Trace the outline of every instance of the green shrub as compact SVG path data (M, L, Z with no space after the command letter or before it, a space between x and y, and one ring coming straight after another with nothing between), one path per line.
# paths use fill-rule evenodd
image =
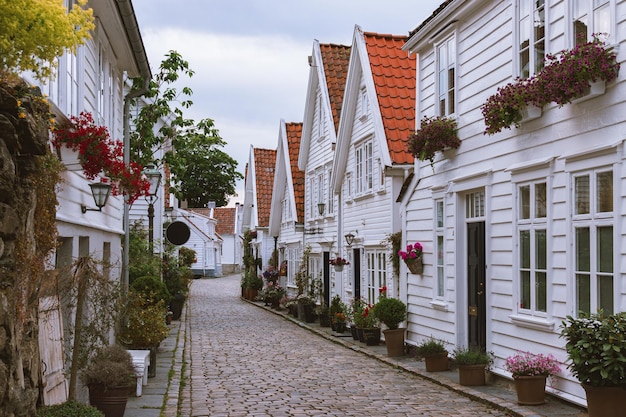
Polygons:
M431 338L418 345L416 349L418 354L423 357L431 356L435 356L440 354L447 353L444 345L441 341Z
M65 403L41 407L37 411L37 417L104 417L104 414L96 408L89 405L70 400Z
M475 349L463 348L457 348L454 352L454 357L456 365L460 366L469 365L488 365L492 363L493 359L491 354L480 350Z
M130 287L134 292L138 294L143 298L146 305L153 305L161 300L167 305L171 299L171 295L166 285L159 278L152 276L144 276L139 278L138 278L132 283Z
M111 388L130 387L135 383L136 379L135 371L130 353L119 345L110 345L99 350L91 360L89 364L82 374L82 378L86 385L101 385L105 388Z
M385 296L380 298L374 307L374 315L390 329L397 329L400 323L406 319L407 311L406 305L401 301L397 299Z

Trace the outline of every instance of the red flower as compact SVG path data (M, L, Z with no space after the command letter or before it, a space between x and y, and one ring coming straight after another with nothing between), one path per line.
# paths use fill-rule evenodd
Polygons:
M69 124L61 128L55 129L53 143L56 148L64 146L79 153L79 159L85 175L87 179L92 180L102 173L107 178L101 178L102 182L111 182L112 192L115 195L123 194L127 196L128 203L131 204L142 195L148 195L149 189L149 183L142 173L143 167L139 163L131 162L127 165L123 162L123 145L121 141L111 139L106 126L96 126L91 113L81 112L78 117L71 116Z

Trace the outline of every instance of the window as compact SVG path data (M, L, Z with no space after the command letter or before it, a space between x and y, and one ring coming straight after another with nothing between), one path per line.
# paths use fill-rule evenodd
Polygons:
M612 13L613 8L611 0L573 0L572 4L573 34L574 44L578 45L590 40L593 34L607 34L609 37L612 32Z
M332 189L329 184L329 186L327 190L327 195L326 212L331 215L334 211L334 201ZM327 178L330 180L332 177L332 171L330 168L327 172Z
M322 98L321 89L318 88L317 101L317 118L318 140L322 140L325 135L325 114L323 102Z
M357 114L357 117L362 119L367 118L369 111L369 103L367 95L367 91L365 87L361 87L359 94Z
M367 302L370 304L374 304L378 301L379 295L379 289L386 285L387 279L387 264L386 253L383 251L376 250L367 252Z
M518 18L519 56L519 76L522 78L527 78L541 71L544 67L545 51L545 7L544 0L529 1L527 0L518 0L518 8L519 14Z
M347 200L353 199L352 198L352 188L353 190L352 183L353 185L352 177L352 173L350 172L346 174L344 185L345 185L345 190L344 192Z
M64 83L65 93L62 97L60 97L62 109L67 115L71 115L78 116L78 60L76 55L70 52L66 52L61 62L63 67L62 71L65 75Z
M536 312L547 313L547 261L548 257L547 232L547 185L545 181L538 181L519 185L517 191L518 217L517 215L518 244L519 308L530 313Z
M614 269L613 206L613 170L595 170L590 172L573 175L574 213L573 219L574 231L575 307L577 312L581 311L589 313L602 309L608 314L613 314L614 308Z
M325 201L324 173L319 173L317 176L317 185L316 189L317 193L317 198L315 206L315 215L313 216L321 216L319 212L319 209L317 208L319 203L324 203Z
M286 222L292 219L291 212L291 206L289 197L287 195L283 198L282 203L282 222Z
M298 247L292 248L287 248L287 282L289 286L295 286L296 284L295 276L300 267L300 253Z
M443 199L435 200L435 233L436 251L437 255L436 262L437 281L436 294L437 298L443 298L445 286L444 277L444 255L445 251L444 242L444 206Z
M362 194L371 191L373 187L373 142L369 140L355 148L355 158L356 180L356 194Z
M450 37L437 46L437 60L438 82L439 115L443 116L455 114L455 78L456 58L455 37Z

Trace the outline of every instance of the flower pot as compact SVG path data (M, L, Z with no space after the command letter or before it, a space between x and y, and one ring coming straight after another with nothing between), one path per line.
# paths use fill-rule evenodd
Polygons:
M105 388L101 385L89 385L89 403L104 413L105 417L123 417L128 399L129 387L113 388Z
M444 352L439 354L426 356L425 360L426 372L435 372L448 371L449 366L448 352Z
M342 272L344 268L344 265L334 265L334 270L337 272Z
M350 326L351 335L353 340L359 340L358 337L357 331L357 327L353 325Z
M522 118L519 123L524 123L538 118L541 117L542 113L542 108L531 104L527 104L521 111L521 114Z
M397 329L388 329L383 331L385 338L385 342L387 350L387 355L390 357L396 357L404 355L405 328L399 328Z
M365 341L363 329L364 331L364 329L360 327L357 327L356 330L357 335L357 339L358 341L364 343Z
M327 314L320 314L319 317L320 323L320 327L331 327L331 323L330 316Z
M538 375L540 376L520 376L514 377L516 391L518 400L516 401L521 405L539 405L545 403L545 394L546 376Z
M597 81L589 83L589 88L587 92L583 95L573 100L572 99L572 103L579 103L593 98L601 95L605 93L606 87L606 80L597 80Z
M423 270L423 267L422 256L415 258L408 258L404 260L408 268L412 274L422 274Z
M303 309L304 317L304 321L307 323L312 323L314 322L316 317L314 311L313 305L311 304L304 304Z
M459 375L459 381L460 385L467 386L476 386L485 385L485 364L479 364L477 365L461 365L458 367Z
M363 331L364 340L367 346L375 346L379 345L380 341L381 334L381 330L378 326L373 328L364 328Z
M626 389L621 387L608 386L604 387L597 387L586 384L582 384L585 390L587 399L588 417L622 417L626 408Z
M79 152L71 149L63 145L58 150L58 155L66 169L69 171L79 171L83 169L82 165L79 159Z
M338 333L344 333L346 329L346 323L335 323L335 332Z
M176 294L172 299L169 304L170 310L173 314L173 320L179 320L182 314L182 311L184 303L186 298L184 295L180 294Z

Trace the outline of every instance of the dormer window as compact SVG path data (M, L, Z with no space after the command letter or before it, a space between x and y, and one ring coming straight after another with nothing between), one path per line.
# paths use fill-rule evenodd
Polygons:
M362 120L367 119L369 112L369 101L367 95L367 91L365 87L366 86L362 86L359 93L358 103L357 104L358 108L357 113L357 117Z

